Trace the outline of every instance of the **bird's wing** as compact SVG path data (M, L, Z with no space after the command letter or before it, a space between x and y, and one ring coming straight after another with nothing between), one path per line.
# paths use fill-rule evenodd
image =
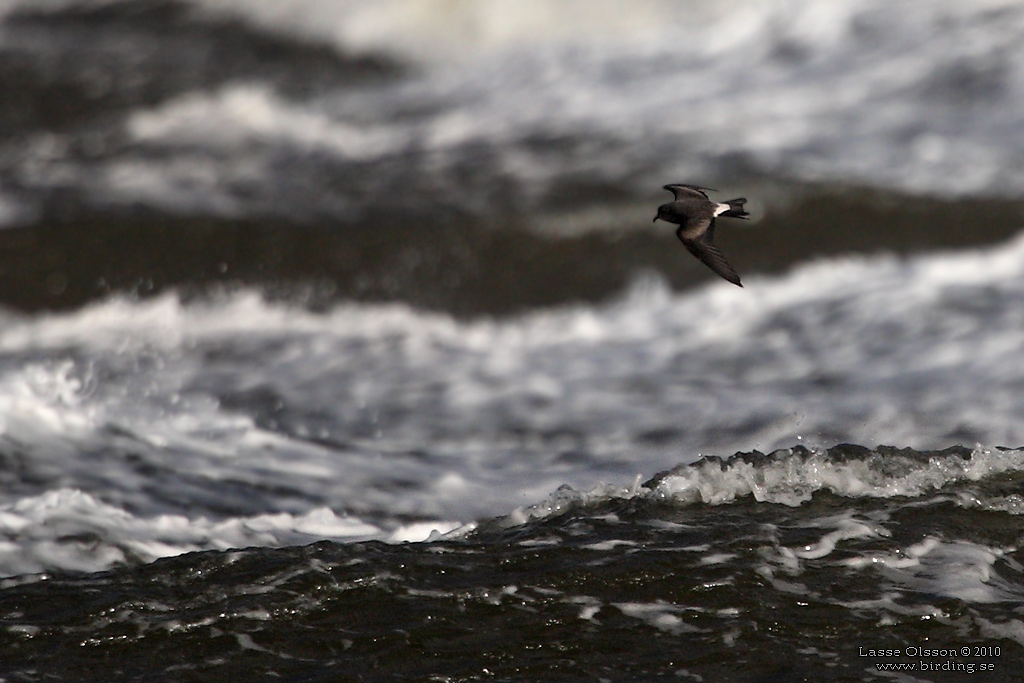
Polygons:
M696 257L718 275L736 285L742 287L740 277L719 250L713 240L714 228L714 221L711 221L707 229L693 239L686 238L683 233L683 225L676 233L682 243L692 255Z
M703 215L681 214L686 219L677 230L677 236L682 240L696 240L703 237L708 231L713 233L714 227L714 218L710 211Z
M669 184L662 187L667 190L673 193L676 200L690 196L696 196L708 199L707 191L713 192L718 190L693 185L683 184Z

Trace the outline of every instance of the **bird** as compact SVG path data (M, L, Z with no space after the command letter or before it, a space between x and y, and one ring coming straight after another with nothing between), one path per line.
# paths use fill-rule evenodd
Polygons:
M717 190L688 184L677 183L665 185L664 189L673 193L674 201L659 206L654 222L660 219L679 225L676 235L689 252L722 278L738 286L743 287L739 276L719 250L714 241L715 219L720 216L747 219L750 214L744 210L745 198L738 198L719 203L711 200L706 193Z

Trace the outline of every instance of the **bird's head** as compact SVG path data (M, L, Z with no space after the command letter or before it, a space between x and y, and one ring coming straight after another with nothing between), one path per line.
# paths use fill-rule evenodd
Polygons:
M660 219L667 220L666 218L669 214L670 204L664 204L658 207L657 215L655 217L652 222L655 222Z

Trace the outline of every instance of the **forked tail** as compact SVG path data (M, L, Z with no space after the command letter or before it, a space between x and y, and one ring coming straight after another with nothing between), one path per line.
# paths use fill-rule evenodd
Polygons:
M725 202L730 208L719 215L723 216L746 219L751 215L743 208L746 202L746 198L736 198Z

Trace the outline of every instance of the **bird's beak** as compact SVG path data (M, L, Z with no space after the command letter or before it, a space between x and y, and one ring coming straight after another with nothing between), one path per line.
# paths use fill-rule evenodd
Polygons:
M659 217L660 216L655 216L655 217L652 221L652 223L657 221Z

